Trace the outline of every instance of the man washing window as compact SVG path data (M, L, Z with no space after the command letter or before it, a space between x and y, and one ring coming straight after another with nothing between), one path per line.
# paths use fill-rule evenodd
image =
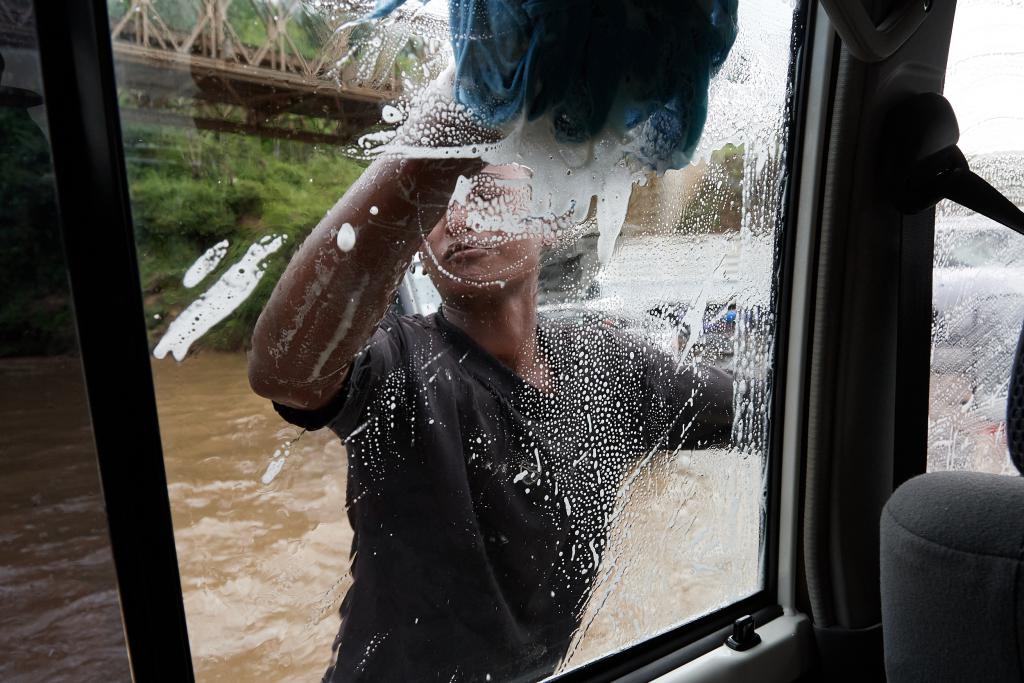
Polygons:
M308 237L281 278L256 327L250 364L251 386L292 423L311 430L328 425L346 445L348 456L347 511L355 535L351 551L353 584L343 602L335 659L324 680L410 681L415 680L535 680L551 674L563 659L582 616L608 537L622 482L652 452L723 443L731 430L733 390L729 376L714 368L683 367L645 340L598 320L545 320L537 316L540 256L556 231L531 228L524 216L530 193L530 170L515 165L488 166L477 160L375 160ZM397 287L417 250L443 301L440 312L429 316L397 316L390 307Z

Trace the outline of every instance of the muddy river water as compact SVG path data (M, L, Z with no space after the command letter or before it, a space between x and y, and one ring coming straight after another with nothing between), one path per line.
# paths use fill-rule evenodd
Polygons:
M97 680L126 681L131 680L121 630L116 589L84 391L77 359L62 358L6 359L0 362L0 594L0 680L17 682Z
M351 533L344 511L346 460L342 444L327 431L303 434L278 418L269 404L249 391L242 354L201 353L179 364L170 359L152 362L194 668L198 681L317 681L330 660L330 645L339 625L338 608L349 583L347 571ZM48 680L81 679L128 680L101 503L77 362L47 359L3 362L0 372L4 385L1 435L5 469L0 479L3 623L1 677L7 680L38 680L40 671L49 671ZM570 664L581 663L745 595L756 589L760 459L721 451L683 453L640 479L613 533L615 553L609 553Z

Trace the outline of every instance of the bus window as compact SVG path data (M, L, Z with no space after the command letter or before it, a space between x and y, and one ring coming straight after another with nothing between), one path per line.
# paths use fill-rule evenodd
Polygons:
M666 55L699 69L674 85L685 97L616 110L622 135L600 138L571 98L533 118L511 104L506 118L463 89L474 49L486 50L492 34L450 22L446 3L380 3L383 17L365 20L372 3L203 2L119 0L110 13L133 216L193 663L198 680L251 679L406 680L418 675L456 680L538 679L589 662L739 601L764 588L765 508L777 296L776 250L787 153L793 6L772 0L736 2L685 3L666 43L646 52L638 37L654 17L626 2L633 72L656 91ZM621 67L585 50L573 58L580 74ZM664 133L685 117L690 143ZM686 62L699 34L707 54ZM621 54L607 30L599 39Z

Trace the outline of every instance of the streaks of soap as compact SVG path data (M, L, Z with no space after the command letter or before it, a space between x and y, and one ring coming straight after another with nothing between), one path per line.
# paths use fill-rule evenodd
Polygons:
M218 323L225 319L252 294L263 275L266 267L264 260L283 246L286 239L286 235L267 235L251 245L241 259L230 266L218 280L171 322L166 332L154 349L153 356L161 360L170 352L178 362L184 359L191 345Z
M277 457L270 462L261 478L261 482L265 485L270 484L277 476L283 467L285 459L282 457Z
M579 664L631 641L660 632L684 620L691 620L753 593L759 588L758 552L761 517L757 492L762 482L760 458L739 459L734 452L716 449L703 451L661 452L646 465L629 494L618 498L606 551L590 599L562 670Z
M321 352L316 363L311 372L310 381L315 381L320 378L323 369L337 348L345 338L348 333L360 304L365 290L369 282L370 277L368 273L364 273L359 282L346 299L345 307L335 331L328 343Z
M542 235L550 240L568 233L572 223L571 213L559 217L553 216L542 218L530 214L533 181L527 168L520 165L505 165L500 167L488 166L470 178L459 176L448 207L447 220L449 227L458 232L459 241L486 246L496 246L509 241ZM515 267L510 270L492 271L491 281L514 273Z
M183 277L183 286L187 288L192 288L201 282L204 278L215 270L228 251L229 241L225 239L219 242L208 249L187 269Z
M478 156L491 164L520 164L531 169L533 191L528 214L532 220L510 220L506 226L511 232L571 235L564 229L569 222L582 223L594 197L597 201L596 223L599 234L598 254L600 263L608 263L624 221L633 188L644 185L649 177L641 159L642 131L600 136L583 144L568 144L556 139L554 129L542 119L528 121L525 117L508 122L500 131L490 131L480 125L468 110L451 99L454 71L449 67L438 80L385 111L384 123L401 122L390 129L363 135L353 153L362 156L421 156L445 158ZM773 149L785 109L788 50L778 49L781 36L787 36L791 15L761 3L740 4L740 35L718 77L712 81L707 129L694 158L708 157L711 151L729 143Z
M280 448L276 449L273 454L261 479L262 485L270 485L281 471L284 465L286 460L291 453L291 441Z
M473 185L472 179L465 177L467 176L460 175L457 180L452 194L451 201L465 206L468 202L468 198Z
M303 293L302 301L293 311L290 325L283 327L278 336L269 350L272 357L279 359L285 356L310 312L314 310L321 301L321 297L328 288L335 271L333 266L318 261L314 266L315 277Z
M529 169L531 175L528 205L523 215L513 215L494 206L468 222L478 230L500 222L504 230L514 236L536 235L556 238L568 227L585 219L593 198L597 198L597 225L602 237L599 255L603 263L609 260L615 240L622 227L632 187L646 183L646 174L642 165L631 159L630 152L640 143L636 137L606 135L579 145L567 145L556 140L554 131L540 121L528 121L524 115L500 131L488 130L479 124L465 107L453 101L450 95L454 72L450 67L439 80L415 95L405 104L400 124L392 130L372 132L361 137L353 153L370 157L479 158L492 165L517 165ZM462 178L455 192L456 199L465 197L471 183ZM395 120L400 117L389 110L388 119Z
M728 143L741 144L756 141L775 144L778 131L784 122L789 60L791 55L789 45L793 14L789 11L780 11L779 3L765 2L740 2L738 7L740 29L733 47L718 74L711 82L709 94L709 110L706 125L693 159L709 158L712 151Z

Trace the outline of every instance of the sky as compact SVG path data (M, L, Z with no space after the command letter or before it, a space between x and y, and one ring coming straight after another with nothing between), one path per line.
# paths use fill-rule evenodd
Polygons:
M960 147L967 155L1005 151L1024 151L1024 0L964 0L958 2L948 64L945 92L957 115L961 131Z

